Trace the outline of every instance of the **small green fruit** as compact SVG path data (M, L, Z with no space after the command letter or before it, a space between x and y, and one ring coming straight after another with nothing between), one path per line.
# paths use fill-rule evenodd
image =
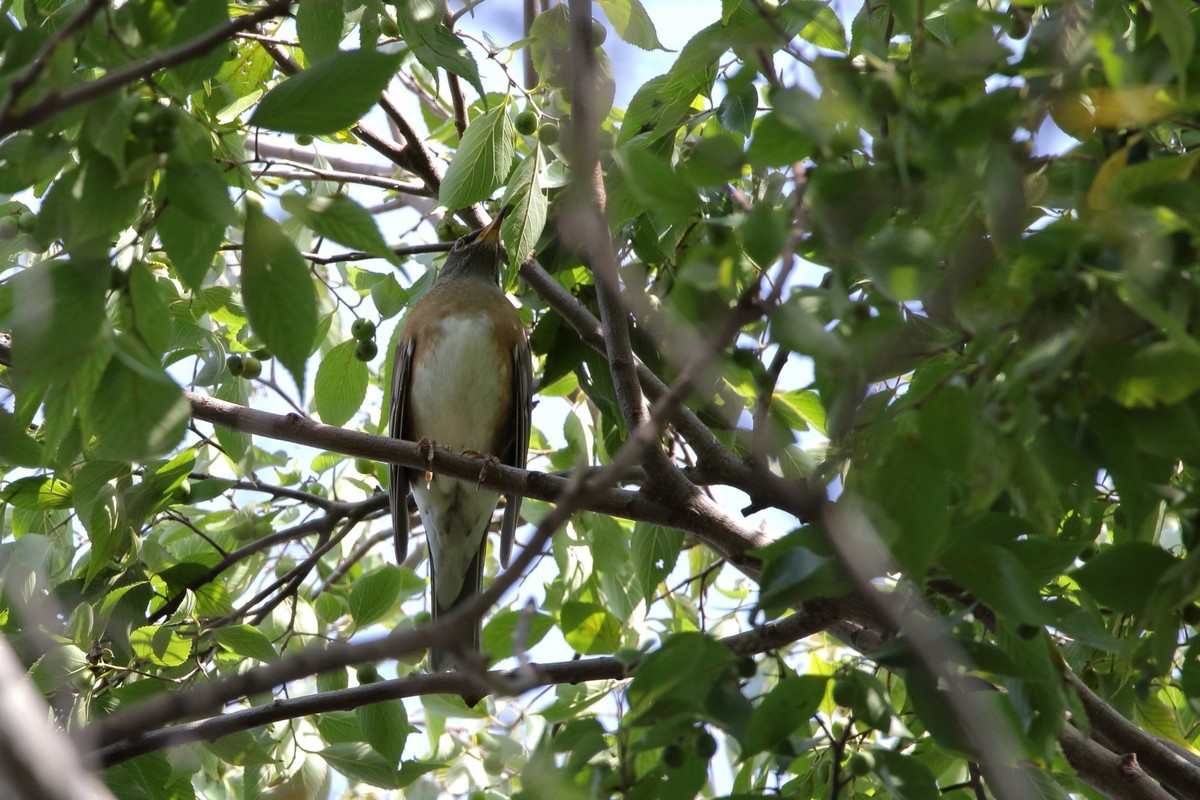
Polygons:
M31 211L24 211L17 217L17 225L19 230L23 233L32 233L36 226L37 222L37 215Z
M225 362L228 370L235 377L240 377L243 373L244 367L243 356L234 354L227 357Z
M357 680L360 685L365 685L377 682L381 679L375 664L361 664L356 669L356 674Z
M592 19L592 29L591 33L593 46L598 47L602 45L606 39L607 35L607 28L597 20Z
M547 146L552 146L558 142L560 135L559 125L549 122L542 125L538 131L538 137L541 143Z
M700 734L694 741L694 751L697 756L705 760L711 759L715 754L717 750L717 743L715 738L706 731Z
M249 541L255 538L256 530L256 524L254 520L247 518L239 521L230 531L235 540L242 542Z
M856 704L859 698L859 688L856 682L847 677L840 677L835 680L832 690L832 698L837 705L843 707L851 707Z
M10 215L6 216L0 217L0 239L9 240L16 238L20 231L19 224L17 218Z
M672 743L664 747L662 753L662 762L669 768L676 769L682 766L685 761L685 754L680 744Z
M273 354L267 347L261 347L254 350L253 353L254 357L262 361L266 361L273 358Z
M373 340L376 332L376 324L367 319L359 318L353 321L351 328L351 332L353 337L361 342L364 341Z
M870 773L875 767L875 759L873 754L867 751L860 751L853 754L847 762L846 766L851 775L858 777L863 777Z
M518 114L515 121L515 127L518 133L525 135L531 135L535 133L538 127L538 116L533 110L525 110Z
M378 347L373 340L359 340L355 348L355 356L359 361L368 362L375 358L378 352Z
M295 141L297 145L306 147L312 145L314 140L313 136L305 134L299 134L295 136Z
M262 365L260 360L252 356L243 357L242 377L246 379L251 380L258 378L262 372Z

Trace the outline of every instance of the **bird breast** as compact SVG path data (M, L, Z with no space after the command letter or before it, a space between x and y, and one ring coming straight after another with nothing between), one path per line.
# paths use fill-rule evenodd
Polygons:
M511 405L512 369L511 354L498 351L498 338L490 317L481 314L466 316L449 316L436 321L426 329L426 340L418 342L411 374L410 405L413 415L413 437L428 439L456 451L473 450L492 455L503 456L497 450L507 442L496 434L510 434L508 419Z

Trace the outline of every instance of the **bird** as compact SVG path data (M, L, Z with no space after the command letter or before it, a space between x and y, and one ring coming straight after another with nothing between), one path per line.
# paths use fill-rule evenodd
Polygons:
M398 339L394 355L389 436L469 454L525 469L530 435L532 400L532 358L526 330L518 312L499 286L499 275L505 252L500 240L503 210L491 223L456 240L431 288L410 308ZM389 495L397 563L405 561L408 548L407 494L412 491L425 532L429 556L430 606L434 621L480 593L489 524L500 494L479 488L477 483L392 465L389 470ZM481 629L478 620L470 636L446 648L430 648L429 669L442 672L456 666L455 655L481 650ZM507 494L500 534L500 564L507 566L520 513L521 495Z

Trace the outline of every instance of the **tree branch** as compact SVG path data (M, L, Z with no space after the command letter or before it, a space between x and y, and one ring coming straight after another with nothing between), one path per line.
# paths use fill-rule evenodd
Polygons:
M146 753L195 741L208 741L282 720L339 710L350 710L381 701L433 694L470 694L479 692L479 679L462 671L417 675L304 697L280 700L245 710L146 733L110 743L94 754L102 766L109 767ZM612 656L539 665L534 663L524 670L491 671L485 674L488 687L505 686L520 682L522 691L558 684L602 680L618 680L630 677L626 664ZM776 649L821 631L836 620L837 605L828 605L802 611L756 629L729 636L719 641L737 655L751 655ZM533 681L521 680L531 672Z
M291 0L271 0L262 9L235 18L169 50L107 73L101 77L60 93L52 94L20 113L0 115L0 137L34 126L63 111L104 96L132 82L149 76L161 69L181 64L203 55L241 31L252 28L262 21L286 13Z
M1117 755L1085 737L1074 726L1066 725L1060 734L1059 741L1067 760L1076 771L1080 780L1112 800L1174 800L1174 796L1161 788L1157 782L1143 771L1135 755Z

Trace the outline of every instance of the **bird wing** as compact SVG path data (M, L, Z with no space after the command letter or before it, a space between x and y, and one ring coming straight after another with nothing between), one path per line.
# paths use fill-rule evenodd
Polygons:
M522 469L526 468L530 436L533 387L532 360L528 339L523 338L513 349L513 393L512 412L514 416L514 438L509 456L505 461L508 465ZM507 494L501 529L500 563L503 567L507 567L511 553L522 500L522 496L517 494Z
M403 438L405 407L408 397L414 347L414 339L402 339L397 344L393 367L392 392L389 425L389 435L394 438ZM409 491L407 473L405 468L395 464L389 464L389 497L394 529L394 541L397 563L401 563L406 559L408 543L408 520L407 499Z

